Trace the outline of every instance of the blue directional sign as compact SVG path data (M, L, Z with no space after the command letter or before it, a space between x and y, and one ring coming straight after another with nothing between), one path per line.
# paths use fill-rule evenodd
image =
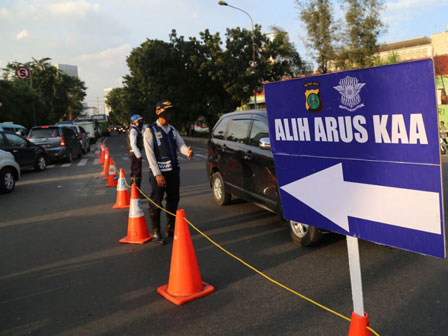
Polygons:
M443 212L438 124L433 65L432 59L412 62L265 84L265 92L269 123L271 143L284 213L286 218L338 233L441 258L445 258L444 219Z

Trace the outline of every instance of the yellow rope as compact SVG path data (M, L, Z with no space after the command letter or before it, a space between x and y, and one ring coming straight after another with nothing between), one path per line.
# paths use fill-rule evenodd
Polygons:
M246 262L225 249L201 231L195 226L186 218L184 218L187 223L202 236L218 248L244 265L269 281L284 289L317 306L322 309L327 311L349 322L352 320L350 318L331 309L317 302L294 290L286 286L271 278ZM163 211L171 215L176 216L176 214L170 212L157 204L146 195L141 189L137 187L137 190L149 201L157 207ZM380 336L377 332L370 327L367 327L368 330L372 332L376 336ZM124 178L126 186L131 189L127 182Z

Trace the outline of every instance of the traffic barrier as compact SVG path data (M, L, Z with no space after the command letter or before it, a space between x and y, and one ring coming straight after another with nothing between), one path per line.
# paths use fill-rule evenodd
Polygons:
M109 151L107 147L106 146L104 162L103 167L103 172L102 170L101 175L105 175L108 174L109 166Z
M119 173L119 177L117 185L117 196L115 205L113 207L114 209L129 208L130 204L130 198L129 191L126 185L125 175L124 170L125 169L121 168Z
M147 242L152 239L153 235L148 232L147 224L144 215L143 211L139 197L136 184L132 184L131 191L131 195L129 213L128 225L127 236L118 241L121 243L138 244L143 244Z
M118 177L116 167L113 159L111 157L110 159L109 171L108 178L108 182L106 185L106 187L116 187L118 183Z
M370 331L366 328L369 326L368 314L366 312L364 317L358 315L353 312L352 313L352 314L349 331L348 336L370 336L372 335Z
M100 145L100 152L98 158L99 159L98 164L103 164L104 162L105 146L102 142Z
M185 214L184 210L180 209L176 213L176 220L174 236L171 262L169 280L168 284L158 288L157 292L168 300L179 305L192 301L214 292L214 287L202 281L200 273L188 226L185 220Z

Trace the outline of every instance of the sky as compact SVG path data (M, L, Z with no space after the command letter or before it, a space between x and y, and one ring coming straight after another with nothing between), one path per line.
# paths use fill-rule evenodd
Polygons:
M197 37L202 30L209 29L212 33L219 32L223 39L226 28L239 27L250 29L250 20L245 14L232 8L218 5L216 0L0 0L0 68L5 67L10 61L26 62L47 57L51 58L53 64L64 64L77 65L80 79L88 86L86 101L90 106L97 106L104 101L104 88L122 87L122 77L128 72L126 58L132 50L148 39L158 39L167 41L172 29L176 29L178 36ZM388 26L387 32L380 36L380 42L384 43L424 36L429 36L448 30L448 0L385 0L386 9L382 14L382 19ZM295 0L228 0L229 4L241 8L250 13L255 23L261 25L263 32L270 32L270 26L277 26L288 32L291 40L303 58L308 61L312 61L303 43L307 33L298 17ZM340 15L339 1L333 0L335 15Z

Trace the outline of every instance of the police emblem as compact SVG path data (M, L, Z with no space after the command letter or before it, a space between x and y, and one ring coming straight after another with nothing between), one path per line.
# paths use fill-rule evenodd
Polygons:
M361 90L367 83L359 83L358 79L354 77L347 76L339 81L339 85L334 87L341 95L341 105L338 107L352 112L364 106L361 102L361 98L359 94Z
M305 90L305 104L306 110L312 113L317 113L321 111L322 109L322 105L319 87L320 85L319 83L315 82L310 82L305 84L304 83L304 88L307 88L313 86L318 88L313 88Z

